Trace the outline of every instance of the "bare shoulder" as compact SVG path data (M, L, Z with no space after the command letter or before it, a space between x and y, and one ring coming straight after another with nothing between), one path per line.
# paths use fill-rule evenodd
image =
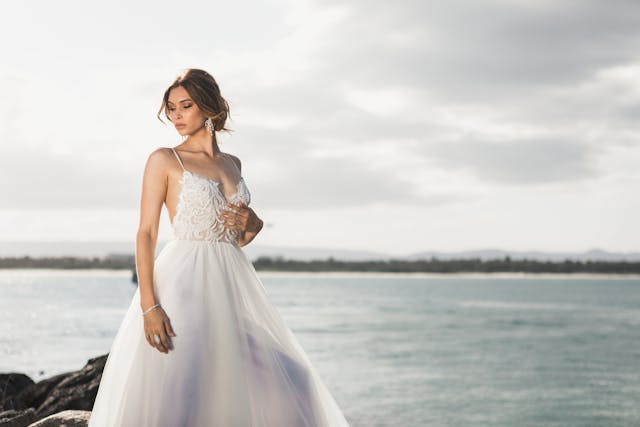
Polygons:
M166 181L168 172L171 168L171 163L173 155L170 147L160 147L153 150L148 156L145 167L145 174L147 174L155 177L155 179L161 178L162 180Z
M236 164L239 170L240 172L241 170L241 163L240 159L236 156L228 153L226 153Z
M171 158L171 148L165 147L159 147L154 150L148 155L147 162L147 167L150 167L154 169L158 168L163 169L167 167Z

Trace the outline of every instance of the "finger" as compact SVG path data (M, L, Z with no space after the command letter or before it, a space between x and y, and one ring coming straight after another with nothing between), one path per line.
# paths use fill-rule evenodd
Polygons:
M146 338L148 343L153 347L157 346L156 345L154 341L153 333L151 332L147 332L145 335Z
M225 223L229 225L229 228L233 228L237 227L242 224L243 218L237 215L233 215L226 218L225 219Z
M161 352L165 353L166 352L165 339L163 339L163 333L161 332L154 333L160 336L160 343L157 343L157 342L154 335L154 342L156 343L155 347Z
M147 335L147 340L149 343L153 348L157 348L157 343L155 342L155 338L153 334L151 333Z
M228 209L229 207L231 211L238 212L242 210L243 208L244 207L240 206L234 204L230 202L227 202Z
M165 320L165 328L166 330L168 335L175 336L175 334L170 323L170 321L167 317Z
M160 334L161 340L162 345L166 353L167 352L168 352L169 347L170 349L168 338L164 330L165 329L163 329Z
M240 226L237 224L228 224L227 228L231 230L240 230Z
M150 337L150 344L151 346L159 351L163 352L163 350L162 343L158 344L155 340L155 338L152 334Z
M167 344L166 345L167 349L172 349L174 348L173 343L170 337L169 336L169 330L170 328L167 322L165 322L164 324L163 322L164 330L164 335L166 339Z

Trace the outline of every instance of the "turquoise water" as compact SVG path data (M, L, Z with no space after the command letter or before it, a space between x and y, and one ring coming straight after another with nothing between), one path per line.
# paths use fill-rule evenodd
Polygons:
M386 275L357 275L260 273L268 293L304 348L353 426L640 426L640 279L577 278L413 277ZM135 288L129 281L130 272L31 270L0 270L0 372L18 371L28 373L34 380L83 367L87 359L107 352Z

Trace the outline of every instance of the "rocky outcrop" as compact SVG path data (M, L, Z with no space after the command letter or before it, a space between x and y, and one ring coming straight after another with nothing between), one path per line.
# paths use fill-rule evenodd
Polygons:
M62 426L86 425L86 420L93 406L102 374L108 354L106 354L89 360L81 370L61 374L36 382L26 375L19 373L0 374L0 427L25 427L33 425L38 427L51 425ZM48 417L48 424L40 424L39 420L43 422ZM54 414L59 418L49 417Z
M27 407L19 396L20 392L35 384L33 380L25 374L19 373L10 373L6 374L0 374L0 411L11 409L26 409Z
M51 415L33 424L29 425L29 427L86 427L91 413L91 411L75 410L66 410L61 412Z
M21 427L28 426L34 422L38 420L35 409L30 408L23 410L15 410L13 409L1 412L0 415L0 426L5 427Z

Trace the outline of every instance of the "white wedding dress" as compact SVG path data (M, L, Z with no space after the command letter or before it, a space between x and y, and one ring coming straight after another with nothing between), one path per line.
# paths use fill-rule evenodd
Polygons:
M311 364L306 354L268 297L254 267L237 243L238 232L223 226L220 215L226 202L250 204L250 192L241 176L233 194L225 196L218 182L186 170L175 149L174 153L183 171L180 186L181 190L172 227L174 235L155 258L153 285L156 297L168 316L176 336L171 338L174 348L164 354L148 344L144 335L139 289L135 293L110 349L88 425L92 427L320 427L349 426L339 407Z

